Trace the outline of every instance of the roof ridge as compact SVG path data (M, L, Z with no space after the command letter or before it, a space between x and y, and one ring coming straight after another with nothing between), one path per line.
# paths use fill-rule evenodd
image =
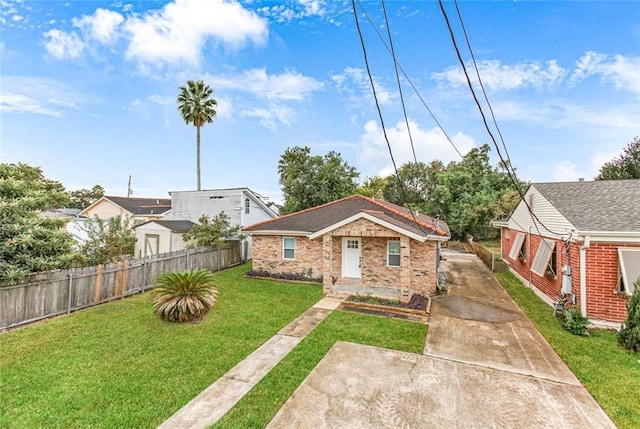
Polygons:
M407 220L414 222L421 226L423 226L429 229L438 234L445 236L448 235L444 231L440 229L419 220L418 217L409 216L393 207L386 206L378 201L374 199L368 199L373 203L390 211L395 214L400 216ZM380 200L395 207L404 208L388 201Z
M367 198L357 194L348 196L317 206L312 207L295 212L284 215L281 215L275 218L261 221L255 223L247 226L242 229L252 228L272 222L278 220L285 219L292 216L313 211L321 208L335 204L342 201L350 199L356 197Z

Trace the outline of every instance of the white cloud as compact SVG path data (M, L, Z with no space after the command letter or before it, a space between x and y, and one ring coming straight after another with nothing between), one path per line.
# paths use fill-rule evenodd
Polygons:
M576 84L592 76L600 76L602 80L613 84L615 88L626 90L635 93L640 94L640 56L634 56L614 55L598 53L593 51L587 51L576 63L576 67L570 78L571 84Z
M20 94L7 92L3 92L0 101L0 111L8 113L29 113L53 116L62 116L59 111L44 106L36 99Z
M310 77L305 76L294 70L288 70L279 74L268 74L265 68L257 68L255 69L247 70L241 73L229 75L210 76L207 80L212 82L214 88L237 90L250 93L259 98L271 100L283 100L302 101L311 93L322 89L324 84Z
M485 60L477 63L480 75L484 86L490 90L512 90L524 88L535 88L552 87L561 83L564 79L567 73L566 69L558 65L556 60L550 60L543 64L535 61L512 64L504 64L497 60ZM441 72L432 74L432 78L439 82L441 86L461 87L467 85L467 80L460 66L453 66ZM469 63L466 67L474 87L479 84L473 64Z
M287 106L275 104L270 106L267 108L258 108L248 109L241 112L241 116L248 118L254 118L259 120L260 125L272 131L276 131L279 124L289 125L295 117L295 112Z
M231 47L238 48L250 42L260 45L266 41L268 30L266 21L253 12L246 10L238 2L226 2L222 0L175 0L161 9L141 15L134 15L127 19L124 26L129 38L129 42L126 57L137 61L143 65L153 65L157 63L179 64L184 63L195 66L199 65L201 58L201 52L207 40L211 38Z
M364 132L359 139L358 162L362 169L364 175L371 175L376 174L387 175L393 172L393 168L389 154L388 148L381 129L376 121L370 120L364 125ZM445 164L451 161L461 161L460 157L441 130L437 128L426 130L420 128L419 124L413 121L409 121L410 128L416 154L418 161L428 163L434 160L442 160ZM401 120L392 127L387 127L386 131L397 167L399 167L404 163L414 160L413 153L405 122ZM462 155L463 155L476 146L473 138L460 132L450 137Z
M364 99L369 103L373 103L373 95L369 78L364 69L351 67L346 67L342 72L331 75L331 78L338 91L348 97L352 103L361 104ZM374 75L373 79L376 91L376 97L381 105L390 104L395 98L395 93L390 91L377 81Z
M0 93L0 111L15 113L28 113L52 116L62 116L64 109L77 109L83 102L82 96L73 88L51 79L25 76L10 76L3 76L3 84Z
M100 8L97 8L93 15L86 15L79 18L73 18L72 22L74 26L80 29L87 38L95 40L103 44L110 45L116 40L119 34L118 29L120 25L124 21L124 17L120 14L116 12Z
M45 40L44 45L48 53L57 59L78 59L84 50L84 43L76 33L67 33L56 29L52 29L44 33Z
M263 15L281 23L285 22L289 22L315 16L323 17L328 14L326 1L317 0L300 0L291 7L283 5L279 5L268 7L267 6L258 8L257 11Z
M168 65L180 66L185 65L196 67L200 65L203 50L209 40L235 50L250 43L261 45L265 43L268 37L267 21L252 11L245 9L239 2L232 0L175 0L167 3L164 7L137 14L125 7L122 11L128 15L98 7L93 14L72 18L72 24L79 29L79 33L72 31L66 32L59 29L52 29L44 34L46 50L57 59L77 59L87 47L112 46L118 39L124 39L126 48L124 54L127 59L137 62L140 70L144 72L151 72Z
M576 181L580 178L586 178L584 172L580 170L578 166L573 162L567 160L563 160L554 163L554 180L559 182Z

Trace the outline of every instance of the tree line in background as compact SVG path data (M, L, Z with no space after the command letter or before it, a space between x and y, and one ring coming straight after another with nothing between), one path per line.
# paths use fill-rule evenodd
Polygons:
M358 180L360 173L333 151L323 156L312 155L309 147L293 147L286 150L278 164L278 174L284 197L281 213L285 214L322 204L357 193L402 205L447 221L454 238L462 238L468 233L481 235L493 219L510 214L521 198L503 165L492 166L489 161L489 145L484 145L471 151L458 162L405 163L398 170L398 175L366 178L361 184ZM97 184L93 188L67 192L61 183L46 178L40 168L21 163L13 164L1 163L0 168L0 283L14 283L31 273L63 268L112 262L125 255L132 255L135 238L130 220L119 217L87 223L88 241L78 246L72 235L65 230L65 219L40 216L44 212L64 207L85 208L104 194L104 188ZM619 156L604 164L596 179L603 180L640 178L640 139L636 137ZM230 226L228 217L222 213L212 219L201 219L201 225L187 235L190 245L219 244L221 240L237 233L237 227ZM524 192L525 183L517 182Z

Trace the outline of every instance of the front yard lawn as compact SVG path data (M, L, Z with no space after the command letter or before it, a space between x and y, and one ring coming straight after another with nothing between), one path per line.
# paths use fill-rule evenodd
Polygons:
M618 346L615 332L603 330L592 330L589 337L574 336L563 329L555 317L551 308L536 296L534 292L526 287L510 272L495 274L500 282L532 321L564 361L619 428L640 428L640 354L634 354Z
M146 293L89 309L0 335L0 427L7 428L154 428L243 359L322 297L322 287L242 278L250 266L244 265L217 274L218 301L204 322L192 325L164 323L153 314L151 293Z
M367 315L338 311L334 311L264 378L231 410L216 424L213 428L263 428L275 415L284 403L338 340L422 354L426 335L426 325L418 323Z

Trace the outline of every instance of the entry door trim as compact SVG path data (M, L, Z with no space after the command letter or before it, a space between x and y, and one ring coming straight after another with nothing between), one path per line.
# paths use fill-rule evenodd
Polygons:
M361 258L362 254L361 249L361 237L342 237L342 276L345 278L354 278L358 279L361 278Z

